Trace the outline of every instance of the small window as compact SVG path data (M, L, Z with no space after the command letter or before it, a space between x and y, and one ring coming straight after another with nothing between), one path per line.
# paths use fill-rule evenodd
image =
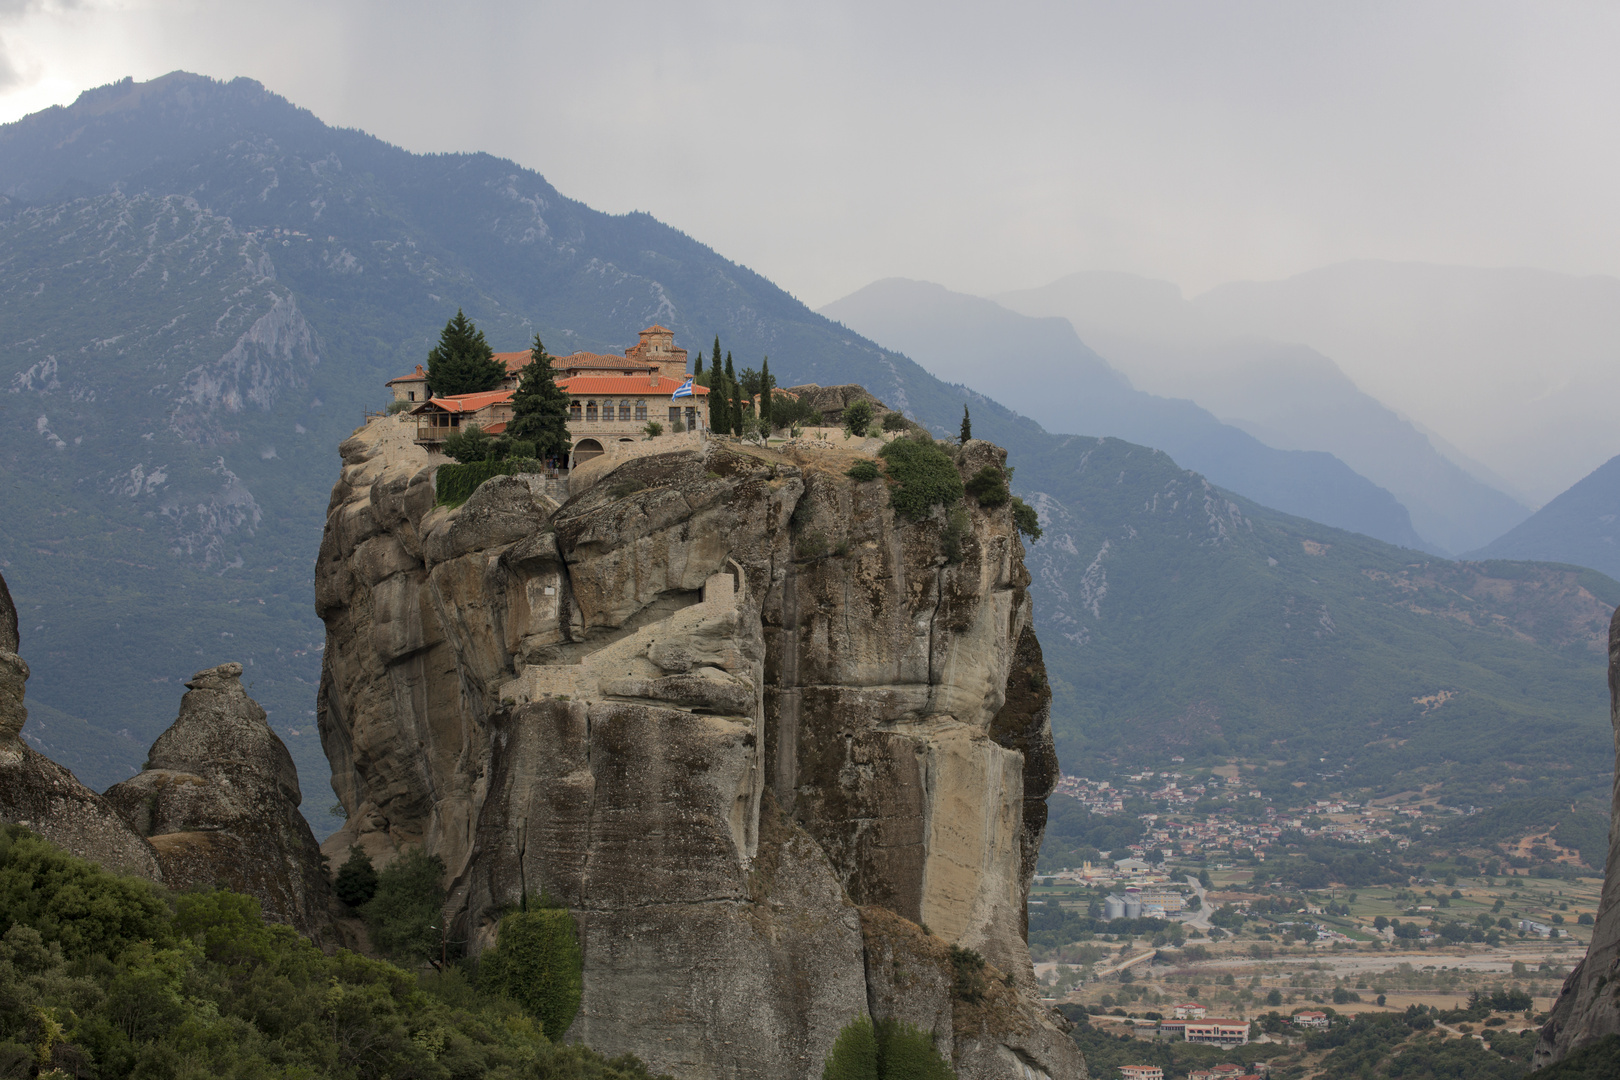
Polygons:
M598 405L596 401L592 400L586 403L586 421L590 423L595 423L598 419Z
M582 403L576 399L571 401L570 406L570 421L578 423L582 418Z
M645 399L638 399L636 403L635 412L635 419L638 421L645 421L648 419L647 406Z
M631 420L631 404L628 399L620 400L618 411L618 420L627 422Z
M679 422L681 409L677 406L671 406L668 410L668 421L671 426Z
M408 401L416 401L416 393L413 391L408 391Z

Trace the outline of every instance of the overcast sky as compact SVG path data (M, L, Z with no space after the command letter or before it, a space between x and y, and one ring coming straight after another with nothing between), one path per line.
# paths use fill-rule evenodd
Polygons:
M1225 2L1005 3L600 3L293 0L0 0L0 119L10 120L126 75L145 79L179 68L223 78L249 75L334 124L358 127L413 150L487 150L541 171L563 192L607 211L647 210L819 306L881 276L911 276L982 294L1038 285L1076 269L1122 269L1176 281L1191 293L1231 279L1273 279L1346 258L1375 257L1620 275L1620 6L1612 3Z

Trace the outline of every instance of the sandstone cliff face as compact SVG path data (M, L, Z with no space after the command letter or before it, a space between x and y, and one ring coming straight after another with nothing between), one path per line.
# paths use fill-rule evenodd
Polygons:
M25 825L55 844L107 867L160 881L163 875L154 853L102 797L80 783L71 772L30 748L20 736L27 717L23 691L30 669L18 654L20 645L15 607L4 579L0 577L0 820Z
M380 860L418 843L447 861L455 920L474 951L489 944L500 912L542 891L565 902L577 916L585 957L585 1001L572 1034L611 1054L629 1050L678 1077L817 1076L839 1028L861 1013L912 1017L932 1031L966 1077L1083 1076L1078 1051L1035 1000L1022 914L1055 766L1021 547L1006 510L973 510L957 563L942 557L943 518L909 524L890 511L886 484L847 478L858 444L776 452L723 440L635 457L576 487L561 507L518 477L487 482L458 510L433 506L430 462L402 422L378 420L347 440L316 572L317 606L329 629L319 723L349 823L325 845L333 853L358 843ZM947 943L982 951L994 973L994 1008L953 997ZM1003 452L974 442L961 455L965 475Z
M1567 978L1547 1024L1543 1027L1533 1066L1538 1069L1606 1036L1620 1034L1620 611L1616 612L1609 628L1609 682L1611 694L1611 719L1616 731L1617 753L1617 776L1613 800L1605 881L1588 954Z
M222 886L257 897L267 919L287 923L314 937L331 924L331 886L321 867L319 847L298 808L301 798L295 766L286 748L269 727L265 713L241 685L242 664L232 662L198 673L188 682L177 720L153 743L144 772L107 790L106 799L154 849L166 883L175 889Z

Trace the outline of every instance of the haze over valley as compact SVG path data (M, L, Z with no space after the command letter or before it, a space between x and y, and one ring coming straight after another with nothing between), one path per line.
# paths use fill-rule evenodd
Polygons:
M1336 1076L1584 1077L1620 1039L1609 965L1620 938L1613 686L1620 670L1620 262L1607 131L1620 23L1557 4L1538 19L1484 10L1464 43L1439 7L1329 17L1278 6L1238 16L1173 2L1161 21L1108 4L931 19L846 9L530 11L496 0L427 37L428 14L292 4L283 25L254 12L85 4L0 6L0 611L0 887L34 898L0 918L0 989L62 1029L0 1015L0 1067L159 1076L173 1054L231 1076L276 1057L318 1075L366 1074L323 987L394 986L382 1041L390 1075L597 1075L837 1080L839 1054L868 1054L872 1080L909 1053L937 1080L1171 1079ZM102 941L61 936L45 881L84 881L138 913ZM167 1021L112 1020L124 971L174 947ZM394 68L442 37L441 68L483 35L485 81L428 95ZM300 1019L278 1019L252 987L274 974ZM106 984L66 1021L68 971ZM293 65L286 26L326 29Z

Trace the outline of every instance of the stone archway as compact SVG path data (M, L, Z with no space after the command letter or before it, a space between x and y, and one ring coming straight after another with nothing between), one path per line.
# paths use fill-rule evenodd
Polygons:
M572 453L571 467L576 467L598 456L602 455L605 451L601 442L593 438L584 438L575 444Z

